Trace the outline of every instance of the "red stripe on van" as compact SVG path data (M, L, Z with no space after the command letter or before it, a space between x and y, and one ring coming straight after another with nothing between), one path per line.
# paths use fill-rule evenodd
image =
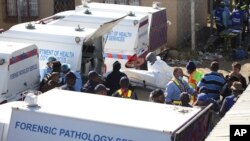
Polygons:
M129 55L115 54L109 53L104 53L104 57L111 58L120 59L124 59L128 60L133 56Z
M148 24L148 19L144 21L139 24L139 28L140 28L145 25Z
M11 65L23 60L24 60L33 56L38 55L38 53L37 49L34 49L30 51L19 55L14 57L10 58L9 63L9 65Z
M122 55L121 54L117 54L117 57L118 59L122 59Z
M108 54L108 58L113 58L112 55L113 54L108 53L107 56Z

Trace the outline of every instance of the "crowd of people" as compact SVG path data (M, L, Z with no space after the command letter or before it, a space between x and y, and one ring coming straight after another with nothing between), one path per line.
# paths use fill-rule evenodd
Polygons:
M240 2L237 4L235 6L231 11L230 6L230 1L226 0L221 0L220 4L218 5L213 14L215 18L216 27L217 29L217 33L219 34L224 30L230 28L235 30L239 30L239 36L238 40L245 40L246 31L249 32L249 28L248 23L249 25L249 5L244 2ZM239 46L240 41L237 41L236 45Z
M185 107L202 106L206 106L213 102L214 110L222 116L230 109L242 92L246 89L247 85L246 80L240 72L241 70L241 64L235 61L232 65L232 72L225 76L218 72L219 68L219 62L215 61L211 62L210 67L210 72L205 74L196 68L196 64L191 61L186 64L186 70L188 75L184 75L183 69L178 67L174 68L173 73L173 78L168 82L166 84L165 90L157 88L150 93L149 97L149 101L157 103L161 103L185 106ZM58 87L61 89L108 96L133 99L137 100L139 98L131 85L130 81L126 74L120 71L121 65L118 60L113 63L113 70L109 73L105 79L99 74L93 70L88 73L88 79L83 83L80 72L75 72L70 69L70 64L62 64L53 57L49 57L46 68L42 70L45 74L40 84L40 91L45 92L51 89ZM150 67L154 67L155 61L152 64L152 60L156 59L156 55L151 52L149 52L145 59L149 63ZM155 65L159 68L164 68L165 63L161 63L161 65ZM161 73L165 72L158 72Z
M88 77L85 83L83 83L82 77L80 73L81 72L76 72L71 70L70 68L70 64L65 64L67 63L62 64L53 57L49 57L48 59L47 66L43 69L41 70L42 78L40 84L40 91L44 93L45 92L54 88L57 88L65 90L76 91L80 92L96 94L110 96L125 98L134 99L138 99L138 98L131 85L129 79L128 79L126 74L121 72L120 69L121 69L121 65L119 61L114 62L113 67L113 71L109 73L105 79L99 74L95 71L93 70L88 73Z
M218 113L222 117L232 106L247 87L247 83L245 78L240 72L241 68L241 64L235 61L232 65L232 72L225 76L221 73L218 72L219 68L219 62L213 61L210 65L210 72L205 74L200 71L196 69L194 62L188 62L186 66L187 71L189 75L187 77L187 81L183 79L184 74L182 68L175 68L173 72L174 77L167 85L165 92L165 101L161 103L164 103L178 105L189 107L196 106L206 106L213 102L213 110ZM154 95L154 92L151 93Z

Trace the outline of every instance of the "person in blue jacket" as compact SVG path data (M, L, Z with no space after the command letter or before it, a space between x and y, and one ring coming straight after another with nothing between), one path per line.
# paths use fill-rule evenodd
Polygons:
M80 91L82 86L82 80L80 72L75 71L71 71L71 69L70 64L64 63L63 63L61 67L60 81L61 85L67 84L66 83L66 75L70 72L72 72L76 77L76 81L74 85L74 90L76 91Z
M215 19L217 31L218 34L222 31L228 27L227 13L225 9L225 2L222 1L222 3L221 1L219 7L216 8L214 12Z

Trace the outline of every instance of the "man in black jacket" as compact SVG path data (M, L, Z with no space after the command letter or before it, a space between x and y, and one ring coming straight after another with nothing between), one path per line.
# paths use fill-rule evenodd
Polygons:
M120 83L120 79L124 76L128 76L124 73L120 72L121 66L120 62L118 61L117 61L113 63L113 71L108 74L106 80L106 87L110 89L110 91L108 93L109 97L110 96L116 91L120 88L119 81Z

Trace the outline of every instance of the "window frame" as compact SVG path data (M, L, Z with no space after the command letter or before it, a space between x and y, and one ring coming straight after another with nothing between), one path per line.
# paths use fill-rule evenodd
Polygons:
M27 15L25 17L22 12L21 20L22 22L34 20L39 18L39 0L25 0L27 1L23 1L23 2L27 2L26 10L24 11L27 11ZM18 1L20 0L14 0L14 4L11 5L12 8L16 11L14 16L10 16L8 12L8 0L5 0L5 7L4 5L5 11L5 20L9 22L18 22ZM36 4L37 9L35 9L37 13L37 15L33 16L31 13L31 8L30 3L32 3L32 1L35 1L36 2L35 6ZM25 8L24 6L23 8Z
M69 10L74 10L75 8L75 0L53 0L54 4L53 10L54 8L54 14L64 11ZM60 6L58 7L62 6L60 7L62 8L56 9L56 7ZM69 7L63 7L67 5ZM72 2L72 5L69 4ZM72 7L73 8L70 7L71 5Z
M104 0L103 3L116 4L122 4L124 3L120 3L120 0ZM127 5L136 6L140 6L141 4L141 0L136 0L138 1L138 5L131 4L130 5L131 1L135 1L133 0L126 0L126 6ZM112 1L112 2L111 3L111 1ZM125 0L124 0L124 1L125 1Z

